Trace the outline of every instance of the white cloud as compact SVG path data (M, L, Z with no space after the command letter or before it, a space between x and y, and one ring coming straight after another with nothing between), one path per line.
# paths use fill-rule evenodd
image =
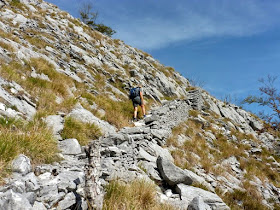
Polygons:
M170 4L165 1L166 5L159 8L150 8L143 12L141 17L138 13L135 16L125 10L123 4L120 11L117 6L112 16L115 14L114 21L107 19L113 24L107 23L117 31L116 38L120 38L130 45L143 49L157 49L181 41L190 41L213 37L234 36L232 37L249 36L262 32L279 25L280 2L276 1L241 1L182 1L178 0L178 2L174 1ZM170 15L164 15L165 13Z

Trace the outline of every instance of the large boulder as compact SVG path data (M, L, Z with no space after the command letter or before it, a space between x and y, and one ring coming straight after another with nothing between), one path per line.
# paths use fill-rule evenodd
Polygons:
M23 175L27 174L27 173L31 172L32 168L30 160L28 157L22 154L20 154L14 161L13 159L12 166L12 171L15 172L19 173Z
M219 196L211 192L198 188L192 186L188 186L184 184L178 184L176 187L176 192L180 194L181 199L185 201L190 204L192 203L193 199L199 196L202 198L205 203L211 207L211 209L222 210L228 210L230 209L223 201Z
M157 167L160 173L160 174L164 180L165 181L171 186L174 186L179 183L183 183L188 185L192 184L193 180L189 177L185 171L176 166L170 161L160 156L159 156L157 160Z

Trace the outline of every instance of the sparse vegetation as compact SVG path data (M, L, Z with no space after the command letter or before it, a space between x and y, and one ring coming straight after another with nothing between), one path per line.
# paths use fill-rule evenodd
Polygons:
M231 209L236 210L246 209L249 210L253 209L256 210L266 210L270 209L262 203L262 197L256 187L252 185L248 182L244 182L243 186L245 190L244 191L238 190L234 190L233 193L228 192L224 195L220 195L223 199L229 206Z
M33 96L34 101L37 105L37 110L40 112L44 112L50 114L52 114L61 109L68 110L72 108L75 102L72 96L69 96L68 92L69 86L75 85L71 78L56 71L53 66L49 62L42 58L32 58L23 65L16 61L12 61L11 63L2 65L0 68L1 76L9 81L14 81L18 83ZM44 80L40 78L36 78L30 77L32 67L36 70L36 72L40 74L44 74L48 76L49 80ZM55 100L57 96L61 96L64 100L61 104L56 104Z
M215 124L220 128L220 127L229 123L232 123L230 119L224 118L220 119L215 116L211 120L211 125L207 127L200 122L195 120L189 120L186 122L181 124L173 129L172 135L167 141L167 145L172 147L172 155L177 166L191 170L198 166L203 168L206 172L216 176L224 175L228 173L233 175L236 173L230 168L218 164L230 157L236 157L240 164L240 169L245 172L243 184L244 191L236 190L233 192L217 192L232 209L267 209L267 207L262 204L262 198L260 193L256 187L249 183L256 178L265 183L268 181L279 187L280 177L276 167L275 169L268 161L274 155L263 147L261 152L252 156L248 156L249 152L252 147L247 142L251 142L254 144L260 144L254 135L243 133L235 129L231 129L231 135L235 137L234 141L229 135L224 133L223 130L217 130ZM183 145L182 142L178 145L178 137L181 133L187 137ZM215 139L208 140L204 133L206 131L215 135ZM200 113L194 110L189 114L192 116L196 116ZM210 122L209 116L202 116L204 117ZM251 199L256 197L256 201ZM273 200L271 204L275 203Z
M104 210L127 209L133 209L154 210L170 210L175 209L171 206L166 204L160 204L156 197L156 187L153 183L142 180L136 180L128 184L121 183L120 181L111 181L106 187L106 193L103 208Z

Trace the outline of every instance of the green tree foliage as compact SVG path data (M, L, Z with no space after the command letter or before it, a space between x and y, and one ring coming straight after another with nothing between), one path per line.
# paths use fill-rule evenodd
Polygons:
M93 11L93 7L92 3L88 2L88 3L83 4L79 11L80 15L81 21L88 25L92 28L106 35L111 37L112 35L116 33L116 31L112 29L112 28L101 23L97 23L96 21L98 17L98 12Z
M262 84L260 88L259 86L260 96L250 95L242 101L244 102L242 103L253 104L253 103L261 105L262 106L270 108L273 112L270 114L265 114L264 112L260 112L260 117L268 122L276 129L280 130L280 91L275 86L275 82L277 78L278 77L269 75L265 78L262 78L258 81Z
M116 31L109 27L103 24L95 24L95 25L94 29L106 35L111 37L112 35L116 33Z

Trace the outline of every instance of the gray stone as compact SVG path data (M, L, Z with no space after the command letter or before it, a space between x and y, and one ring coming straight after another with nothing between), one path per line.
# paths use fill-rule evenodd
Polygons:
M20 154L14 161L13 159L12 166L12 171L15 172L19 173L24 175L30 172L31 172L32 168L30 160L28 157L22 154Z
M171 133L171 132L165 129L151 129L151 132L154 138L157 138L161 140L165 138L168 138Z
M264 128L263 124L259 121L255 120L254 121L250 121L249 125L254 129L252 130L260 131Z
M153 115L149 117L146 117L144 120L145 124L149 124L153 122L158 120L159 119L158 116L154 115Z
M64 126L63 124L64 120L63 117L62 117L59 115L53 115L46 117L45 121L47 125L50 129L52 129L54 135L61 134L59 133L63 130Z
M146 160L150 162L156 162L157 158L153 156L152 156L148 153L141 147L139 149L138 159L141 160Z
M193 180L181 169L168 160L161 157L158 157L157 162L157 167L161 176L170 186L173 186L179 183L183 183L188 185L192 184Z
M23 181L21 180L17 180L17 178L15 178L15 180L12 184L11 182L11 187L15 193L24 193L25 191L25 185Z
M16 193L11 190L10 190L6 192L4 196L1 196L0 204L2 203L1 210L31 210L32 208L32 207L27 198L22 195L23 194ZM1 202L1 201L5 201L3 202Z
M119 134L111 134L106 138L102 138L100 141L101 145L105 147L108 146L113 146L121 144L124 142L129 140L128 136L125 134L121 134L117 133Z
M65 209L69 208L70 207L76 203L76 198L73 192L69 193L68 193L63 200L58 203L58 207L57 208L62 210Z
M149 142L148 146L153 150L156 157L160 156L164 158L165 159L170 160L168 161L174 162L174 160L172 156L168 150L167 148L163 148L157 144L152 142Z
M188 210L211 210L210 206L204 203L204 201L202 197L198 196L199 197L196 197L192 200L187 209Z
M39 185L37 179L37 178L33 172L31 173L30 173L25 176L24 176L23 180L25 183L27 193L28 192L33 191L33 192L38 190L39 189Z
M72 155L76 155L81 153L82 151L81 152L81 147L78 141L76 140L78 139L65 139L67 140L59 141L59 147L62 152L62 154Z
M47 210L47 209L44 205L43 203L36 201L35 200L34 206L33 204L32 210Z
M207 204L212 208L210 209L227 210L231 209L222 201L222 200L219 196L215 194L208 191L206 191L202 189L190 186L188 186L184 184L177 184L176 188L176 192L180 194L181 199L185 201L190 204L192 200L196 197L200 196L206 204Z
M198 184L202 185L208 189L209 190L213 192L215 191L213 187L202 177L189 170L185 169L184 171L187 175L189 177L192 179L194 184Z
M27 198L27 199L32 206L34 204L37 197L35 193L33 192L29 192L22 195L26 198Z
M58 196L58 193L57 182L54 183L50 182L43 182L41 187L40 188L38 195L39 198L37 200L48 202L50 202L56 200Z
M135 134L140 134L144 133L144 129L140 127L130 127L132 128L128 127L130 128L125 128L120 131L121 133L130 134L128 135Z

